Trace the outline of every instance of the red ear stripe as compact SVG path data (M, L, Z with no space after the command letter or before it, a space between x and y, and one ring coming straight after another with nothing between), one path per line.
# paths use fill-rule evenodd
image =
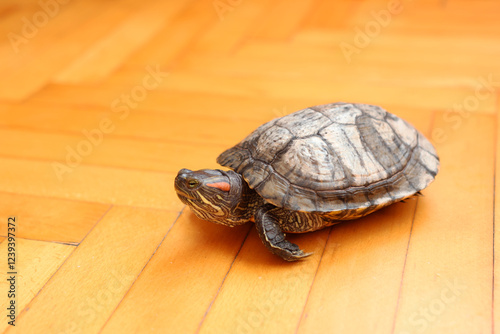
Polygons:
M223 191L230 191L230 184L226 182L219 182L215 183L207 184L207 186L213 187L219 189Z

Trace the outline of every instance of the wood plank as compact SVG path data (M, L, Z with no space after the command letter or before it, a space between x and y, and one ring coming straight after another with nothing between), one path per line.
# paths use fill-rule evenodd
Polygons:
M321 263L298 326L298 333L391 333L398 299L399 285L402 275L405 259L416 203L416 198L403 203L399 203L356 221L343 223L334 227L331 234ZM345 321L349 319L357 321Z
M360 1L336 1L334 2L326 0L317 0L316 5L308 16L301 29L306 29L311 27L316 28L337 30L345 27L349 23L350 17L349 13L355 13L356 9L359 5Z
M495 174L494 178L495 182L494 199L494 211L493 222L494 226L493 237L493 269L494 267L493 276L493 292L492 290L493 298L493 310L492 314L493 318L492 322L493 332L498 334L500 331L500 324L498 320L500 317L500 261L499 263L500 255L500 187L500 165L498 160L500 147L500 142L499 144L500 137L498 131L500 128L500 118L498 114L500 111L500 100L498 104L496 119L495 139L496 143L495 151Z
M491 332L492 318L492 279L493 229L492 225L493 207L493 190L495 117L483 115L473 115L468 118L456 129L439 112L433 128L446 130L449 136L436 146L441 158L441 170L434 185L419 202L407 257L395 327L395 332L412 332L441 333L445 332L468 333ZM473 145L472 139L482 145Z
M355 101L379 105L391 101L398 104L415 106L425 108L443 109L448 108L470 96L476 96L476 82L468 86L461 86L449 85L439 86L440 94L435 94L436 86L413 84L409 79L405 85L400 82L371 82L359 81L354 74L348 79L340 80L325 77L305 84L303 79L299 77L290 77L286 78L254 75L250 76L229 76L211 75L186 70L186 71L171 73L168 79L163 81L158 88L158 92L163 90L210 94L226 94L232 96L240 96L258 98L263 95L272 98L309 99L317 102L313 104L321 104L333 101ZM140 71L136 70L124 69L111 78L109 84L116 84L120 82L137 82ZM480 100L482 109L492 114L495 107L495 99Z
M54 243L22 239L18 233L16 240L16 254L17 258L16 269L16 282L15 297L17 316L15 327L11 327L8 323L8 319L4 316L0 324L0 332L9 329L14 329L19 333L18 327L19 323L19 315L26 307L31 300L36 296L67 258L74 251L75 247L73 246ZM10 283L3 278L0 282L0 288L2 292L0 296L0 307L5 311L10 303L10 299L7 292L10 290ZM2 242L0 245L0 254L6 258L7 254L8 242ZM17 228L20 233L25 227L21 216L18 217ZM6 224L2 219L1 229L3 235ZM6 265L1 266L6 270Z
M79 53L84 43L79 44L75 43L59 44L57 48L46 48L47 43L53 43L60 40L65 35L69 38L68 34L77 26L84 24L99 8L98 4L93 5L75 2L59 6L59 13L51 19L41 8L37 8L34 14L39 13L40 17L46 17L49 21L38 29L35 25L36 32L31 38L24 40L27 42L18 46L19 52L15 52L10 44L6 49L0 50L7 60L0 65L4 78L0 83L0 99L15 100L23 100L46 84L53 73L63 67L65 63L69 63L74 56ZM19 21L20 28L15 33L22 33L23 21ZM71 39L78 36L72 34Z
M466 1L455 1L443 3L442 1L436 0L434 8L430 11L428 6L424 6L410 5L407 9L402 12L401 19L396 20L391 24L401 31L414 31L415 25L424 23L418 30L422 33L431 37L435 36L435 33L444 34L470 35L483 36L497 36L500 28L498 22L495 18L495 12L498 8L498 4L494 1L478 1L473 7ZM477 17L481 17L481 21L478 25Z
M62 131L80 135L80 139L77 143L88 140L84 133L98 132L103 135L102 143L106 143L106 138L113 136L118 136L142 140L159 140L175 142L200 143L223 145L233 144L238 142L264 122L263 121L249 120L238 122L239 128L234 130L234 121L226 119L217 119L207 115L203 117L189 118L189 124L186 117L182 113L167 115L151 112L139 111L135 109L113 111L108 109L94 108L90 110L84 107L42 106L36 109L25 106L13 106L10 110L0 111L0 126L17 127L25 129L33 129L47 131ZM65 156L67 152L66 145L62 144L58 148L61 158ZM92 153L102 144L92 145Z
M199 220L189 210L185 210L142 273L100 333L135 333L139 331L147 331L181 333L195 333L211 303L217 295L218 291L238 252L247 234L249 225L231 228Z
M357 61L371 61L389 65L387 57L388 53L393 54L396 63L407 64L412 64L423 69L442 66L442 69L437 70L453 75L453 69L457 70L461 70L471 75L483 75L494 74L498 72L499 67L490 63L491 59L497 57L500 53L500 48L497 46L500 38L496 37L484 37L456 35L429 38L424 35L407 33L391 33L387 32L378 36L367 48L360 48L359 56L355 55L352 58ZM406 43L412 45L407 48L395 47ZM472 49L478 50L473 55L466 51ZM348 38L347 42L351 42L352 40ZM492 45L492 47L484 47L487 45ZM496 85L498 85L498 78Z
M16 1L3 1L0 5L0 16L2 20L2 24L0 27L0 32L2 35L7 37L0 42L0 46L1 52L7 51L12 52L13 51L12 46L8 37L8 34L12 32L19 32L22 24L22 16L32 17L35 12L41 8L36 3L30 2L25 2L21 4Z
M218 119L224 118L232 121L249 120L265 121L282 114L283 110L290 112L302 109L316 102L313 98L302 99L292 98L272 98L265 96L257 97L233 96L224 94L197 93L176 91L155 90L148 92L147 98L140 102L137 107L137 112L155 112L166 116L175 115L191 116L205 118L209 114L211 118ZM49 85L31 98L32 102L45 110L63 107L66 111L71 107L80 109L83 105L87 110L99 107L111 109L110 103L119 97L125 92L130 91L130 88L125 88L123 84L109 85L110 84L93 86ZM141 82L141 74L137 73L136 82ZM3 106L3 111L8 107Z
M299 61L303 61L308 59L312 62L317 61L326 62L330 59L340 59L337 52L338 46L335 42L338 42L341 37L345 36L345 32L341 31L313 30L299 30L294 36L293 41L288 43L278 43L274 41L258 40L254 40L242 46L235 52L235 56L258 60L267 59L271 61L278 59L282 59L285 61L295 59ZM298 44L297 39L302 36L302 40Z
M251 35L252 39L286 40L292 37L301 24L308 16L312 11L316 2L315 0L309 0L292 2L284 0L279 1L275 1L270 9L265 12L260 21L258 26L255 27L255 31ZM279 24L276 24L276 20L279 16ZM282 15L283 13L287 13L287 15Z
M228 275L220 292L201 326L200 333L294 333L314 279L317 267L322 258L323 251L330 229L299 235L288 235L289 240L297 244L307 252L315 252L307 260L294 263L288 263L270 253L263 245L253 225L252 230Z
M31 196L9 193L4 193L0 192L0 217L6 217L14 215L23 223L17 231L17 237L22 238L78 244L87 234L96 223L105 213L109 209L109 205L79 201Z
M53 9L51 18L38 2L30 1L25 1L12 4L1 3L5 6L2 12L2 23L0 31L6 38L1 40L0 47L0 55L6 60L0 65L3 70L7 69L11 64L19 59L26 60L30 59L32 55L31 52L39 47L42 39L49 40L57 36L54 33L58 25L63 26L68 23L65 20L66 13L73 11L72 7L77 5L66 6L69 4L57 4ZM86 12L85 8L81 7L82 13L82 19L86 18ZM62 10L63 16L57 19ZM72 23L77 23L77 20Z
M61 267L40 293L29 305L29 311L23 311L19 316L15 331L44 333L73 331L77 330L88 333L95 333L102 327L142 270L164 237L178 215L170 212L124 207L114 207L92 231L82 243ZM7 333L12 332L10 328Z
M229 145L208 145L204 143L192 144L174 143L158 140L145 140L130 138L107 136L99 146L94 148L93 153L83 159L82 164L88 165L161 172L177 173L179 169L186 167L191 169L214 168L218 166L215 161L217 156ZM0 141L10 141L9 145L0 146L0 157L17 158L52 162L56 161L65 165L69 152L77 147L79 142L85 139L81 134L52 133L29 130L4 129L0 128ZM65 147L67 151L63 154L54 148L60 146Z
M126 60L127 65L133 65L143 67L149 64L160 64L164 67L169 68L175 67L175 61L183 56L186 51L189 51L190 46L203 36L205 32L211 29L214 25L219 23L219 18L214 14L214 2L204 1L197 1L192 3L170 20L166 22L166 26L155 36Z
M206 52L220 54L224 54L234 52L241 44L245 42L245 38L249 35L259 21L263 13L268 9L270 5L267 1L261 0L255 0L251 2L241 1L215 1L211 2L213 6L212 14L219 19L219 23L214 25L191 47L190 52Z
M162 209L179 212L183 205L172 190L175 174L155 172L149 172L79 165L73 167L66 173L64 168L58 169L52 163L27 160L18 160L6 158L0 158L0 173L5 178L0 185L0 191L28 195L93 202Z
M480 91L489 94L490 98L494 100L494 90L500 86L500 78L492 73L488 62L483 61L478 65L478 54L473 58L463 59L459 56L451 63L447 53L443 53L443 58L438 60L434 53L431 61L413 48L410 52L412 57L401 54L396 61L392 59L388 60L385 56L389 51L378 46L373 46L366 54L353 56L352 60L356 66L338 66L346 61L340 53L336 53L336 58L332 54L332 50L328 50L328 57L317 56L298 59L289 58L285 59L271 58L259 58L244 56L239 57L229 56L197 55L186 57L182 64L182 68L191 71L213 75L232 77L259 77L263 76L285 78L283 77L295 78L299 77L303 80L322 80L326 77L336 78L334 80L352 81L354 77L360 83L376 85L383 77L386 84L396 85L431 86L438 88L456 86L463 86L472 89L479 87ZM491 57L491 53L484 56L483 60ZM489 112L494 114L494 108L490 108ZM457 51L458 55L465 53ZM500 48L498 54L500 56Z
M166 4L162 1L149 2L147 6L138 8L130 17L116 25L112 31L101 38L77 57L66 67L54 76L54 82L61 83L81 83L96 82L106 77L122 65L123 61L155 35L163 27L164 23L174 16L188 4L189 0L184 1L178 1Z

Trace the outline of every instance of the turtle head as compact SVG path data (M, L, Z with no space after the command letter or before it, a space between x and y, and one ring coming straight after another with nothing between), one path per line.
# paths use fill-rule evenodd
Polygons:
M234 226L243 224L250 220L251 215L240 207L243 198L242 193L245 189L246 184L240 175L232 171L227 171L208 169L193 171L186 169L181 169L175 179L174 187L180 200L185 204L189 206L196 216L201 219L229 226Z

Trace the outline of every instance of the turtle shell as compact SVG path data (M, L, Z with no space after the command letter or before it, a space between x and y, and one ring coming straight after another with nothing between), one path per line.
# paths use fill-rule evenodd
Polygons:
M240 173L252 188L269 203L287 210L325 213L353 210L375 209L409 197L423 189L433 181L439 169L439 159L433 146L423 135L407 122L377 106L362 104L335 103L311 107L271 121L261 126L238 144L224 152L217 158L217 162Z

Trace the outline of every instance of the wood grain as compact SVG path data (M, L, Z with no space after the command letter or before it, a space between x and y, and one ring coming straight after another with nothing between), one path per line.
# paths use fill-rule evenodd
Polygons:
M0 192L0 202L2 205L0 208L0 217L7 217L11 216L15 213L16 217L20 220L20 225L16 232L16 236L20 238L32 239L65 243L79 244L92 228L109 209L110 205L97 203L35 196L23 195L15 193L4 193ZM7 236L5 229L2 229L1 234Z
M493 228L492 224L493 210L494 142L495 120L492 116L474 116L468 118L461 127L450 133L448 139L436 147L442 159L441 177L433 186L434 190L421 199L416 213L413 231L408 251L406 269L404 274L395 332L414 331L425 331L431 333L451 332L457 325L465 332L485 332L491 330L492 318L492 280ZM434 127L450 130L450 124L443 121L441 115L437 113ZM472 149L470 137L473 136L483 144ZM457 318L456 313L460 313L464 315ZM459 214L454 214L460 207Z
M202 323L206 313L210 310L212 302L218 296L218 292L232 266L241 246L247 235L249 226L242 226L231 229L199 220L189 211L185 210L163 242L139 278L104 328L103 333L150 331L162 332L189 333L195 332ZM171 316L160 316L167 314Z
M263 246L255 230L251 232L239 255L226 279L216 300L201 327L200 333L260 332L265 333L275 332L294 333L315 276L317 267L322 258L322 252L330 232L328 228L321 231L302 235L288 236L289 240L300 245L305 251L314 253L314 257L308 260L292 264L285 262L269 253Z
M27 333L80 331L85 332L96 332L102 327L149 260L175 220L177 215L173 213L125 207L114 207L102 220L61 267L40 293L19 316L20 321L15 330Z
M15 268L17 273L15 276L16 287L14 291L17 310L17 316L24 309L46 284L75 249L74 246L60 244L51 242L28 240L17 238L15 244L17 259ZM4 311L12 299L7 296L10 289L10 283L6 280L13 275L6 275L6 278L0 282L0 287L3 292L0 298L0 305ZM0 255L7 257L8 242L5 241L0 244ZM11 327L4 318L0 325L0 330L3 331ZM22 220L18 216L17 223L17 227L20 231L24 228ZM11 272L7 269L7 265L3 262L2 269L3 273Z
M391 333L397 308L399 293L399 283L405 270L406 252L413 225L413 216L419 199L410 199L405 203L400 203L352 223L338 225L333 228L308 299L298 325L298 333L315 333L319 332L342 333ZM354 314L363 314L357 321L344 321Z
M67 173L58 173L54 168L53 162L0 158L0 172L7 178L0 186L0 191L30 195L36 195L67 199L80 200L93 202L165 209L177 212L183 207L171 189L175 174L155 172L145 172L138 170L119 169L84 165L78 165L69 169ZM113 186L101 188L95 186L109 181ZM159 185L167 185L160 188Z
M500 2L493 0L470 1L302 0L298 1L240 0L120 1L4 0L0 4L0 124L0 263L7 261L6 218L15 214L20 222L16 233L19 260L18 315L15 329L2 320L0 332L15 333L317 333L458 334L500 333L500 302L498 179L500 84ZM286 236L314 255L298 263L284 263L267 252L251 224L232 229L198 220L177 198L172 183L179 169L219 168L214 159L266 121L304 108L338 101L376 104L410 122L433 142L441 159L441 172L420 198L393 205L367 217L313 233ZM0 307L8 304L6 279L0 282Z

